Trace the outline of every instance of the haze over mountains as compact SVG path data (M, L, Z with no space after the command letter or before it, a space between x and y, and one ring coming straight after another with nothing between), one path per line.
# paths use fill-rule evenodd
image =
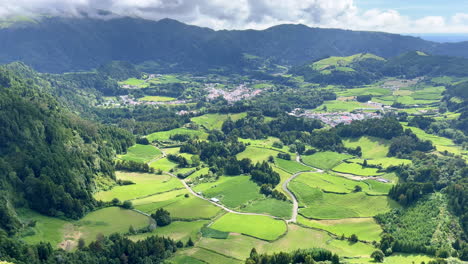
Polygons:
M154 21L128 17L106 20L87 18L68 18L48 17L36 23L26 23L8 26L0 29L0 63L7 63L15 61L22 61L39 71L58 73L92 69L102 64L115 60L122 60L138 64L147 61L155 61L164 65L170 65L173 70L197 70L201 71L217 67L226 67L239 70L245 64L244 55L248 54L267 59L275 63L294 66L329 56L346 56L366 52L386 58L398 55L408 51L421 51L432 54L468 57L468 42L452 43L438 43L424 40L420 38L387 33L314 28L301 25L280 25L264 30L224 30L216 31L206 28L188 25L169 19Z

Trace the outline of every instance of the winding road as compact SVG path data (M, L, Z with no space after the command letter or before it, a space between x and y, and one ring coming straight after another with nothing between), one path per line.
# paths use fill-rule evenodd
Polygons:
M291 181L298 176L304 173L313 172L317 172L321 173L324 171L302 163L301 158L299 154L296 155L296 161L305 166L309 167L314 170L297 172L287 179L282 185L282 189L291 197L293 204L293 209L292 214L290 219L284 220L288 223L292 223L297 221L298 209L298 202L296 196L289 190L288 186ZM268 214L257 213L241 212L230 209L219 203L215 202L210 199L203 196L194 191L184 180L179 178L175 175L166 171L165 174L169 175L179 180L188 191L193 195L199 198L209 202L218 207L219 207L227 212L235 214L246 215L266 216L269 217L278 218Z
M224 206L223 205L213 201L212 200L201 195L195 192L184 180L179 178L175 175L171 173L167 172L166 173L166 174L176 178L178 179L191 194L199 198L209 202L216 206L221 208L226 211L230 213L238 214L243 215L253 215L262 216L275 217L268 214L255 213L243 212L235 211Z

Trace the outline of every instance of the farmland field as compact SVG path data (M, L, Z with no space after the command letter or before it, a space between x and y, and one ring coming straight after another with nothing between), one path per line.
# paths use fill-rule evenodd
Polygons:
M334 167L344 160L352 157L351 155L338 153L329 151L325 152L318 152L312 155L306 156L301 156L303 162L308 165L318 168L327 170L332 168Z
M184 128L177 128L172 130L153 133L147 136L147 139L151 142L158 140L159 141L165 141L170 140L170 137L177 134L181 134L188 135L192 137L197 137L201 139L205 139L207 138L207 134L205 132L197 130L193 130Z
M291 251L297 249L301 249L315 247L324 248L332 251L338 254L353 257L369 256L375 248L371 245L360 243L351 244L347 241L342 241L334 239L325 232L306 228L291 224L289 227L288 233L283 237L272 243L266 244L262 247L256 249L261 252L268 252L270 253L282 251Z
M284 233L287 229L286 223L280 220L275 220L270 217L265 216L251 215L241 215L229 213L223 216L214 222L210 227L217 230L227 232L244 234L266 240L273 240L277 238Z
M172 101L176 100L176 98L163 96L145 96L139 99L140 101L157 102L165 102Z
M142 173L137 173L117 172L117 179L134 182L136 184L117 186L107 191L102 191L95 194L95 199L105 201L110 201L114 198L120 199L121 201L128 200L168 191L183 188L182 184L176 179L167 175L161 175Z
M88 243L96 239L96 235L100 233L104 235L109 235L117 232L124 233L128 232L130 226L132 226L136 229L142 228L148 226L150 222L149 218L141 214L135 212L131 210L127 210L116 207L109 207L92 212L88 214L83 218L74 224L78 227L78 230L81 235Z
M298 212L308 218L323 219L336 219L356 217L370 217L380 213L386 212L392 208L398 207L396 202L385 196L369 196L362 192L346 194L323 193L319 188L313 188L298 182L290 182L290 188L298 198L300 206L305 206L305 208L301 208Z
M31 229L35 232L31 235L22 237L22 240L33 245L42 241L51 243L52 246L55 247L64 239L63 229L65 225L70 222L56 218L42 215L31 210L22 209L19 215L20 219L30 221L36 221L35 226Z
M383 263L390 264L405 264L424 263L422 262L427 263L432 260L433 260L433 258L426 255L414 254L409 254L397 253L385 258L385 262ZM372 259L368 258L365 258L361 259L350 259L349 262L351 264L357 264L374 263L376 262Z
M350 112L357 109L375 108L378 109L376 107L366 104L355 101L325 101L324 104L318 107L313 111L316 112L322 112L320 113L327 112Z
M146 87L145 81L140 79L134 78L130 78L122 82L119 83L122 85L126 85L137 86L141 88Z
M328 231L338 236L345 235L345 237L349 237L353 234L356 234L360 240L373 241L380 241L380 235L382 232L382 228L376 222L373 218L353 218L334 220L317 220L307 219L302 216L298 216L298 222L303 225L310 227L321 229Z
M238 120L246 116L248 114L244 113L240 113L238 114L232 114L228 115L222 114L207 114L200 116L192 118L191 121L197 124L205 127L210 130L216 129L221 131L222 125L229 117L234 121Z
M384 173L378 172L378 169L374 168L363 167L362 165L355 163L350 163L344 162L333 168L333 171L343 173L362 176L371 176L380 175Z
M280 142L280 139L279 139L275 137L269 137L265 139L247 139L239 138L238 140L243 143L253 145L251 146L256 146L265 148L270 149L281 151L285 151L287 147L283 146L283 148L276 148L272 146L274 142Z
M275 164L280 168L288 172L293 174L298 172L307 171L313 170L313 168L308 167L301 164L293 160L286 160L279 158L275 158Z
M144 239L149 236L153 236L156 235L160 236L169 237L175 240L180 240L185 243L189 238L189 237L195 240L201 228L210 222L206 220L201 220L197 221L192 221L188 222L182 221L174 221L169 225L162 227L158 227L151 232L142 234L134 235L128 237L133 240L139 240Z
M389 148L389 143L387 140L370 137L361 137L359 138L355 138L347 139L343 141L344 145L348 148L352 148L361 147L362 153L362 158L369 159L382 158L386 158Z
M240 206L250 201L258 199L263 197L263 195L259 193L260 188L255 182L251 181L249 176L238 176L230 177L222 176L217 182L211 183L203 183L195 186L194 191L201 191L205 197L211 198L214 197L220 199L221 203L231 208L235 208Z
M163 154L160 150L155 147L151 145L143 145L137 144L127 149L127 154L119 156L120 159L129 161L133 161L141 163L146 163L153 159L160 157Z
M243 261L231 258L225 256L212 251L207 250L203 248L196 247L194 248L188 249L183 251L182 254L191 258L188 260L191 261L194 259L202 261L200 262L202 263L215 264L221 263L226 264L241 264L244 262ZM182 262L175 262L178 264L182 264L199 263L197 262L185 262L185 258Z
M149 164L150 167L155 169L156 170L160 170L164 172L167 172L177 167L178 165L178 164L171 161L167 158L163 158Z
M254 164L258 162L267 161L270 156L276 157L275 156L277 155L278 151L252 146L247 146L247 148L242 152L238 154L237 155L237 159L242 160L240 159L246 158L250 158Z
M402 164L406 165L411 164L411 160L405 159L401 159L394 157L384 157L386 158L368 159L367 162L370 165L378 165L385 169L391 166L397 166ZM363 164L364 160L360 159L349 159L348 162L358 163Z
M242 209L243 212L247 212L267 214L277 217L283 218L287 218L291 217L292 209L292 203L288 201L282 201L275 199L270 198L268 199L263 199L254 201Z
M313 188L317 188L321 189L326 192L345 193L350 193L354 190L355 186L361 186L364 192L368 189L368 185L362 182L358 181L350 180L343 177L340 177L326 173L303 173L292 181L298 183L307 185Z
M437 150L438 151L442 152L446 150L451 153L457 154L461 154L464 153L460 147L458 146L450 139L431 134L426 133L425 131L419 128L403 125L404 129L408 128L421 139L426 140L430 140L434 145Z
M352 96L367 95L380 96L384 96L391 95L391 91L392 90L383 88L377 87L363 87L365 88L360 88L346 89L342 91L336 93L340 96L347 97Z

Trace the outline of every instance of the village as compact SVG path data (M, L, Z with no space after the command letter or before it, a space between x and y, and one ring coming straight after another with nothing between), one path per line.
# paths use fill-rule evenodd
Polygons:
M206 85L206 90L208 91L207 100L213 100L219 97L222 97L230 103L236 102L242 100L252 98L260 94L264 90L257 89L253 89L249 88L246 84L242 84L236 87L234 90L230 91L218 88L216 88L216 84L212 83Z

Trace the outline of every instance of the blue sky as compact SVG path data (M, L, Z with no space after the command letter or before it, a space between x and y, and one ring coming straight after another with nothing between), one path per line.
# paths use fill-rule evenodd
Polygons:
M468 1L458 0L449 0L445 1L437 0L398 0L355 0L356 6L365 10L372 9L386 9L397 10L402 14L414 18L421 18L427 16L442 16L448 18L457 13L468 11Z

